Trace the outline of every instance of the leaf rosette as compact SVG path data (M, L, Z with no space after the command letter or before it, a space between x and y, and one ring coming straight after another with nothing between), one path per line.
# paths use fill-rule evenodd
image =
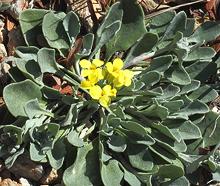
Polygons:
M77 15L73 12L65 13L32 9L23 11L20 17L21 29L25 39L27 46L16 47L16 55L13 59L16 64L9 72L13 82L4 88L4 99L9 110L16 119L15 123L1 127L2 133L10 138L16 134L10 146L19 147L12 153L1 145L0 152L5 161L13 163L20 154L28 152L32 160L48 163L54 168L63 170L63 181L65 185L177 185L188 185L195 182L191 177L201 165L207 167L213 171L217 170L216 159L216 148L205 155L201 155L199 150L206 147L215 146L219 143L219 115L210 109L209 105L218 95L213 84L206 84L211 75L217 75L218 61L215 61L215 51L206 44L220 35L218 22L206 22L194 31L195 21L187 17L184 12L168 12L146 20L141 8L134 0L123 0L112 5L96 33L88 33L84 36L80 31L81 26ZM14 126L13 135L5 128ZM68 87L68 91L64 91L64 87Z

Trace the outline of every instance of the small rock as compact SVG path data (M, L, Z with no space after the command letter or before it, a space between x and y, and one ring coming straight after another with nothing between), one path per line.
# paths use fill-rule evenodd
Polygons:
M43 166L32 161L27 157L25 155L21 155L15 162L13 166L9 169L13 174L36 181L40 180L40 178L44 175L44 171Z
M16 182L11 180L12 179L6 178L8 179L5 179L0 182L0 186L22 186L22 185Z
M4 44L0 43L0 58L1 60L5 57L7 56L7 52L5 47Z
M23 186L32 186L32 184L26 179L21 177L19 180L19 183Z
M46 170L46 172L42 178L40 179L40 183L44 185L46 185L54 183L58 181L59 177L57 170L49 168Z

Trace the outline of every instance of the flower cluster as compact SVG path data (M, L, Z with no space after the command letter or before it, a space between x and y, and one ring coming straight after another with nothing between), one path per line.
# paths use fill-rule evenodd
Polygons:
M80 65L82 69L81 71L81 75L84 79L81 83L81 87L85 89L88 89L90 95L94 100L98 100L100 104L104 107L108 107L111 102L112 97L116 97L117 91L119 89L123 86L130 86L131 84L132 79L133 75L134 75L132 71L128 70L124 70L122 69L124 64L122 60L120 58L116 58L113 62L108 62L105 64L103 60L97 59L93 59L91 63L89 60L84 59L80 61Z

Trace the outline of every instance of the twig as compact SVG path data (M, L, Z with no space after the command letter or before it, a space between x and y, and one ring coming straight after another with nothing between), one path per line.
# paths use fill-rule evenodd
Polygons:
M172 7L164 9L162 9L158 11L152 13L145 16L145 18L150 18L161 14L165 12L174 10L178 9L182 7L189 6L193 4L205 2L207 2L207 0L198 0L196 1L182 4Z

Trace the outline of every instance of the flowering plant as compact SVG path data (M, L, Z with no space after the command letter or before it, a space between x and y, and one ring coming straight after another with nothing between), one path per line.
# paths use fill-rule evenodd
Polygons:
M219 115L210 109L209 105L218 95L215 84L206 84L207 79L214 75L217 77L217 71L220 62L216 59L214 50L204 45L220 35L220 24L215 22L206 22L195 30L195 21L186 17L185 12L168 12L146 20L142 10L135 0L122 0L112 5L95 34L91 33L84 35L80 32L80 21L74 12L67 13L33 9L22 12L20 19L21 28L27 46L16 47L16 56L12 57L15 64L9 72L12 82L4 88L4 99L9 111L14 117L14 123L0 126L0 156L5 162L6 166L11 167L20 154L27 154L32 161L47 163L55 169L60 169L63 174L62 180L65 185L73 186L102 185L108 186L117 185L187 185L198 182L192 175L196 175L198 168L205 167L211 170L213 174L219 167L216 156L220 137L218 133L220 126ZM200 155L200 149L213 146L213 150L204 155Z

